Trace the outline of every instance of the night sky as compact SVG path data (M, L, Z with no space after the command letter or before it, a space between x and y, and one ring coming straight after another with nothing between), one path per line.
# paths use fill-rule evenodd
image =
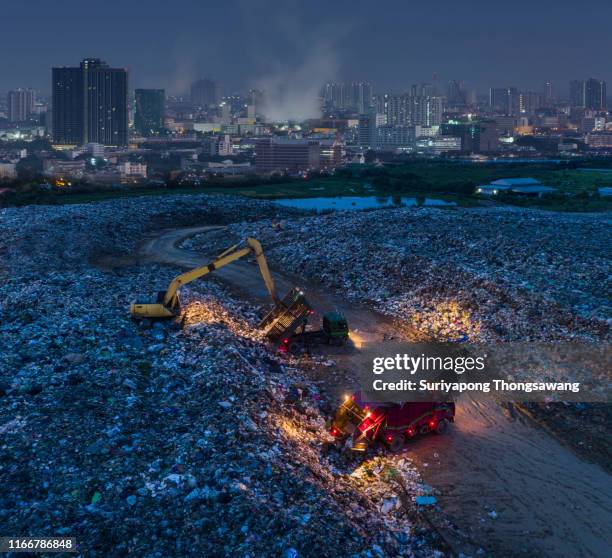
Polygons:
M220 79L227 93L284 81L344 79L370 80L378 91L402 92L413 82L430 81L435 72L443 88L449 79L464 79L468 86L485 92L488 87L511 85L539 90L546 79L553 79L558 95L567 95L568 79L594 77L612 82L612 32L612 1L598 0L585 2L541 0L487 1L345 0L108 0L97 2L70 0L23 0L2 2L0 17L0 90L31 86L46 94L50 89L50 68L54 65L76 65L84 56L99 57L114 66L130 68L130 87L165 87L170 94L187 91L189 82L202 75Z

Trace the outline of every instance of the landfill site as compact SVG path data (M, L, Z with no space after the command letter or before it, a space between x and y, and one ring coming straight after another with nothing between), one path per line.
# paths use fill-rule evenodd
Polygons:
M180 195L128 198L82 205L36 206L0 209L0 535L75 537L82 557L240 557L244 558L512 556L609 557L612 528L610 405L603 403L502 404L462 400L447 431L415 437L400 448L380 443L360 455L342 448L329 428L345 393L355 390L355 374L345 347L335 345L334 336L380 343L390 339L484 342L578 340L596 344L610 343L611 220L608 214L566 214L498 206L467 208L410 207L317 214L283 207L273 202L222 196ZM301 346L284 326L273 343L269 332L283 322L270 308L288 307L286 293L308 298L309 323L324 325L310 337L324 342Z

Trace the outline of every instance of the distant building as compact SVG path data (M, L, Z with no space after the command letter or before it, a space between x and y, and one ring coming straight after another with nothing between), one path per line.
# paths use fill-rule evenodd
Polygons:
M523 92L519 94L519 110L520 114L525 115L532 115L536 113L539 109L545 106L545 99L543 95L539 93L535 92Z
M99 158L103 158L105 154L105 148L103 145L96 143L88 143L85 147L87 153L89 153L92 157Z
M606 82L601 80L590 78L584 82L584 108L598 111L602 111L606 110L607 101L606 97L607 93L606 88Z
M35 92L30 89L18 89L7 92L7 117L10 122L24 122L30 120L30 119L34 113L35 105Z
M516 87L507 87L505 88L491 88L489 95L489 103L492 112L512 116L518 115L520 111L520 98L519 93Z
M418 96L412 98L409 113L411 125L428 126L437 126L441 124L444 110L443 98L438 96Z
M554 86L552 81L546 81L543 86L543 91L542 91L547 105L550 105L554 100Z
M514 130L518 123L518 119L514 116L500 115L495 115L491 118L496 123L498 130L499 134L511 134Z
M373 97L373 92L371 84L367 82L354 81L349 83L329 83L325 84L321 92L325 107L329 110L337 109L351 111L360 114L364 114L370 111L372 107Z
M120 173L124 177L134 177L147 178L147 165L143 163L136 163L127 161L118 165Z
M571 80L569 86L569 101L571 107L584 107L584 82L577 80Z
M414 126L392 126L384 125L376 128L375 133L375 140L374 145L375 149L383 151L404 150L413 150L415 146L416 134Z
M461 151L462 149L462 143L461 138L449 136L439 136L435 137L424 137L416 140L416 152L424 155L439 156L445 153Z
M509 187L528 186L541 185L540 181L533 178L527 178L521 178L499 179L492 182L491 181L491 185L498 187Z
M83 178L86 168L86 164L84 160L79 160L69 161L57 159L48 159L43 162L43 175L55 178L62 178L79 179Z
M211 106L218 105L220 102L222 97L220 84L210 79L201 79L191 84L191 101L193 104L203 108L207 108Z
M52 69L52 115L53 119L52 134L54 144L71 145L81 145L92 142L108 146L123 146L127 144L128 134L127 70L123 68L112 68L99 59L84 59L78 68L70 67L58 67Z
M17 172L15 163L5 162L0 162L0 180L5 179L12 179L17 178Z
M463 108L467 107L470 103L469 93L470 92L466 91L464 83L462 81L454 80L449 82L448 86L447 93L448 104L452 107Z
M557 192L556 188L545 186L541 184L538 180L531 178L514 178L510 179L501 179L491 182L490 184L478 186L475 193L486 195L497 195L503 192L510 192L523 195L542 197L543 195L550 194Z
M376 144L376 113L370 113L359 118L358 125L358 144L365 148L374 148Z
M276 138L260 138L255 141L255 163L257 172L262 174L278 171L294 174L322 168L333 168L339 166L341 162L341 146L334 143L331 147L324 142L318 140L282 138ZM329 152L322 158L322 152Z
M574 80L570 82L570 106L598 111L602 111L606 110L607 102L607 87L606 82L598 79L591 78L586 81Z
M165 91L162 89L135 89L135 104L134 127L139 134L145 137L155 136L159 135L164 126L165 102Z
M603 131L601 132L595 132L587 134L586 142L589 147L595 149L607 149L612 148L612 131Z
M462 121L452 120L441 125L440 130L441 135L448 136L457 137L461 139L461 150L472 153L484 153L495 152L499 150L499 132L496 122L491 120L475 121Z
M232 140L230 135L226 134L219 140L218 147L218 154L221 156L229 156L233 155L233 145Z
M407 94L394 96L385 96L379 109L383 110L386 117L386 124L393 126L435 126L441 124L444 110L444 101L442 97L430 95L419 95L411 93ZM414 93L418 93L421 90L414 86Z

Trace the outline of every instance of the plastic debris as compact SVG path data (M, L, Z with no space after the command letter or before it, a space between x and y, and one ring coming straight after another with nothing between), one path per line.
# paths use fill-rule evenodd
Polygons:
M422 506L435 505L437 502L437 498L434 496L427 496L421 495L423 496L417 496L415 499L416 504Z

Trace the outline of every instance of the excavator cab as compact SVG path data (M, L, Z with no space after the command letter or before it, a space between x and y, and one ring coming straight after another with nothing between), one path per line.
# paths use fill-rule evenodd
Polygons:
M180 302L178 294L170 301L170 305L163 304L166 291L158 291L155 302L147 301L136 301L132 303L130 307L131 315L136 318L170 318L179 314L180 308Z

